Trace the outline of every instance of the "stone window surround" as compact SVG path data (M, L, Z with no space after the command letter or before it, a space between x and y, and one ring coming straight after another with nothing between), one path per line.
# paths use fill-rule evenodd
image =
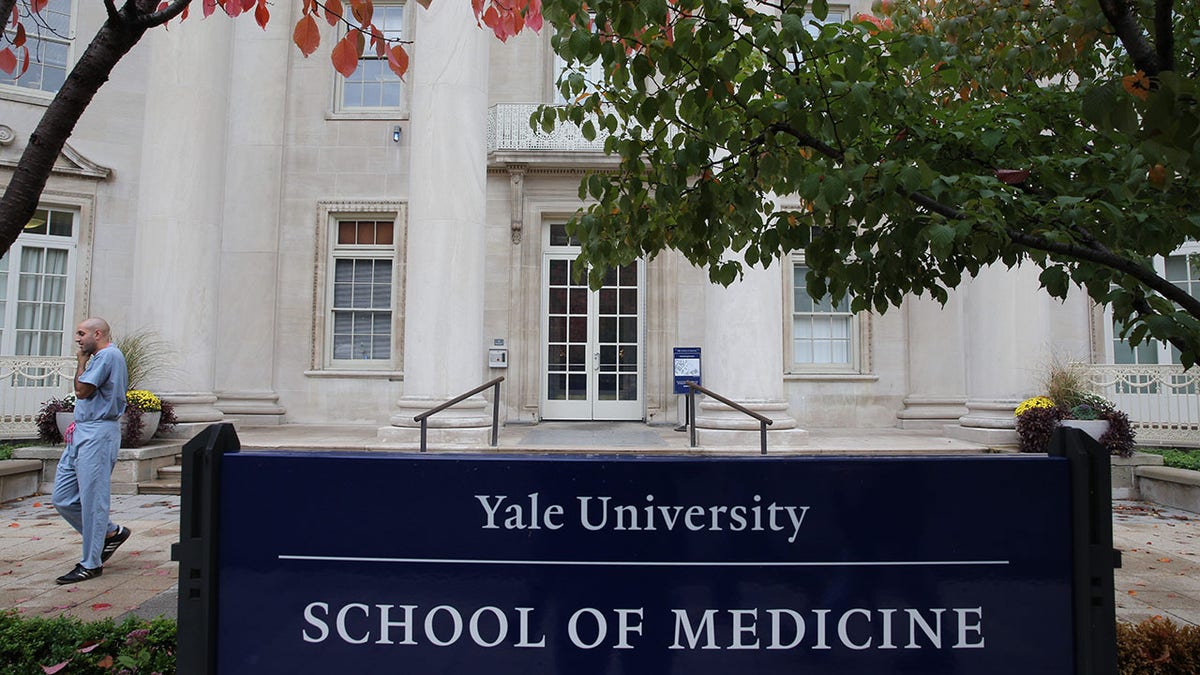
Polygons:
M793 275L794 265L805 263L802 250L785 257L786 264L781 265L784 291L783 316L783 349L785 368L785 379L817 379L821 380L840 379L853 380L862 379L873 380L877 377L872 374L871 343L871 313L858 312L853 315L850 329L852 338L851 351L851 362L847 364L818 364L793 362L793 319L794 297Z
M395 200L331 200L318 202L315 232L315 256L314 260L310 368L304 374L309 377L330 377L402 379L404 320L404 296L407 280L405 259L407 227L407 202ZM330 273L332 266L332 245L336 222L345 219L369 218L395 218L393 265L393 282L392 359L385 362L365 362L359 367L346 366L343 362L333 365L329 320Z

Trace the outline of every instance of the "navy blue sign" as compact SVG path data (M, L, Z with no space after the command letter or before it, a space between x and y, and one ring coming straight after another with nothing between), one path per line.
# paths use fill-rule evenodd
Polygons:
M688 394L687 382L693 382L699 385L702 384L701 375L701 347L673 347L673 378L675 394Z
M217 660L220 673L592 674L698 675L828 673L1062 674L1073 671L1067 461L1025 456L942 458L613 458L245 453L225 455L222 468Z

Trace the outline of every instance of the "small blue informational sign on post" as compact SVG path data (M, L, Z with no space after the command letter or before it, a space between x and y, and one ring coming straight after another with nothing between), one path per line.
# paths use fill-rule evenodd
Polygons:
M216 646L217 673L365 673L531 675L644 673L658 675L913 673L944 675L1064 674L1073 672L1072 562L1068 462L1055 457L733 458L337 454L278 452L225 454L221 464ZM1013 486L1039 486L1014 499Z
M701 347L673 347L673 368L674 394L688 394L687 382L693 382L699 385L702 384L701 375Z

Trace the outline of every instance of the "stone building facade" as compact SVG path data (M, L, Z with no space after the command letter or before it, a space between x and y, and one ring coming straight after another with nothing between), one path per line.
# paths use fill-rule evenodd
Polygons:
M1036 269L990 269L962 285L944 307L919 297L883 314L853 314L805 295L801 256L753 269L730 289L709 285L706 274L670 252L614 272L605 288L595 293L570 281L574 249L561 224L581 205L577 187L584 172L609 164L599 147L564 128L549 136L529 130L528 116L537 105L556 103L555 80L561 68L546 35L524 34L504 45L477 27L467 2L435 2L430 9L376 0L384 29L412 40L412 70L402 82L369 57L347 81L334 73L324 50L305 60L290 42L299 2L276 2L269 28L218 16L152 31L122 62L81 120L43 196L45 227L27 231L2 268L8 291L0 353L70 354L73 322L89 314L107 317L119 331L154 330L177 349L180 363L153 385L175 402L184 421L236 419L255 424L379 424L381 445L407 444L416 439L412 415L502 374L500 417L505 423L606 419L676 424L681 410L672 382L672 347L702 347L704 385L773 418L773 443L803 444L807 429L837 427L953 428L969 439L1009 442L1014 403L1037 390L1041 367L1052 358L1102 362L1114 358L1110 327L1082 293L1061 304L1038 290ZM10 171L61 78L56 58L69 65L104 18L103 3L50 0L69 31L49 36L41 75L0 82L0 182ZM492 411L478 397L435 419L434 442L482 440ZM737 442L749 420L706 402L698 412L706 444ZM503 350L504 368L489 366L489 351ZM858 1L834 10L848 15L866 8Z

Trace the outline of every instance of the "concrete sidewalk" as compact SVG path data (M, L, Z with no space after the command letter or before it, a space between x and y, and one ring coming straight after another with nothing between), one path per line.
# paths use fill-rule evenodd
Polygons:
M177 565L169 560L170 545L178 540L179 497L147 495L131 496L113 496L113 520L133 529L133 536L106 565L103 577L73 585L59 587L53 580L73 567L79 556L79 537L57 514L44 495L0 505L0 610L13 608L27 616L71 615L90 620L134 614L148 618L159 615L176 616ZM1143 502L1119 501L1114 502L1114 545L1123 551L1123 567L1115 573L1117 616L1122 620L1137 622L1158 614L1181 624L1200 625L1200 516Z

